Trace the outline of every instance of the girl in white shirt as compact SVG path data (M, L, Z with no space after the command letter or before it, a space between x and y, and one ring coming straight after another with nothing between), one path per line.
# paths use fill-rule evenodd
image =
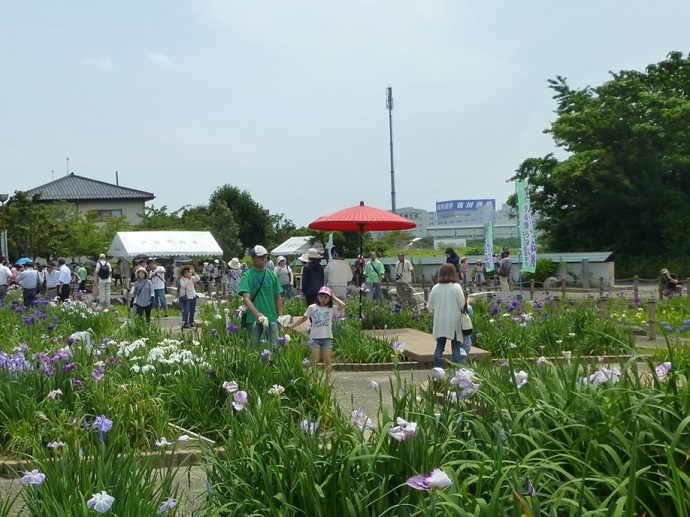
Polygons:
M309 306L304 315L297 319L290 325L285 328L290 331L311 318L310 341L310 345L312 354L311 363L315 366L319 361L322 355L326 372L330 373L332 369L331 365L332 345L332 322L336 309L335 305L341 309L345 307L345 303L334 295L330 288L324 286L319 289L316 303Z

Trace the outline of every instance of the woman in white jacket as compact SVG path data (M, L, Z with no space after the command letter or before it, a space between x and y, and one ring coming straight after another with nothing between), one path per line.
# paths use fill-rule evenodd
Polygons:
M436 340L436 347L434 355L434 367L442 367L443 363L442 358L447 339L451 340L452 361L456 363L466 363L466 352L462 349L463 337L461 324L462 310L465 305L465 298L463 290L460 284L457 270L453 264L447 263L441 266L438 277L438 282L430 292L427 305L427 309L433 313L433 336Z

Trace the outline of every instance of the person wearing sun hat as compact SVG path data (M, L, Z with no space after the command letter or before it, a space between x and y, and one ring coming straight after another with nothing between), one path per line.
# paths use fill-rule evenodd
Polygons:
M138 267L135 272L135 276L136 280L132 288L132 298L135 309L135 315L139 317L145 315L147 323L151 321L152 299L154 295L154 290L153 285L149 277L149 273L145 267Z
M683 284L679 281L676 274L670 272L666 267L660 270L662 289L662 294L665 296L672 296L678 293L682 293L683 288Z
M246 310L246 321L245 325L250 342L258 348L262 334L266 331L269 344L275 349L277 348L278 326L278 317L283 315L282 293L283 289L275 273L267 267L268 252L264 246L256 245L250 251L253 267L249 269L242 275L238 291L242 297Z
M344 309L345 303L334 295L333 291L328 287L324 286L319 289L317 297L317 302L308 306L304 315L294 320L292 324L285 326L286 330L291 330L310 319L311 323L309 338L312 355L311 362L313 366L317 365L322 356L327 373L331 373L331 355L333 334L332 331L332 325L333 317Z
M292 298L292 280L293 282L292 272L284 256L279 256L277 259L277 266L275 266L274 270L283 289L283 298L288 299Z
M319 289L325 285L324 273L324 269L321 264L321 254L314 248L309 248L306 254L309 260L302 269L301 288L308 305L316 303Z
M227 278L228 276L228 293L231 298L238 295L238 291L241 277L243 273L241 267L241 263L237 257L233 257L228 263Z

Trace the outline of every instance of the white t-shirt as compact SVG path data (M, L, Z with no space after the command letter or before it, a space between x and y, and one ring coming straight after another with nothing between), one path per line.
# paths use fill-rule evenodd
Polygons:
M12 276L11 270L7 267L3 265L0 265L0 285L7 285L9 284L9 280Z
M353 277L352 269L348 263L344 260L335 259L330 261L325 268L324 271L325 284L329 286L346 287Z
M396 280L400 280L404 281L408 283L412 282L412 274L413 268L411 262L405 259L402 264L399 260L395 265L396 275Z
M335 308L336 307L322 307L316 304L312 304L307 309L304 316L311 318L312 323L310 333L310 338L315 339L332 338L332 320Z
M152 283L154 291L155 290L165 289L165 283L164 278L165 272L158 271L157 269L150 273L150 279Z

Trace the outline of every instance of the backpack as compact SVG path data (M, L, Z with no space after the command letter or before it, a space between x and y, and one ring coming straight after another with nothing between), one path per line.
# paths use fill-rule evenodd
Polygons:
M468 306L466 301L461 312L461 327L463 336L471 336L473 329L473 325L467 309Z
M99 270L98 275L100 279L108 279L110 276L110 268L109 264L105 263L106 264L101 264Z
M497 273L501 276L507 277L510 273L511 272L512 262L510 261L505 261L500 267Z

